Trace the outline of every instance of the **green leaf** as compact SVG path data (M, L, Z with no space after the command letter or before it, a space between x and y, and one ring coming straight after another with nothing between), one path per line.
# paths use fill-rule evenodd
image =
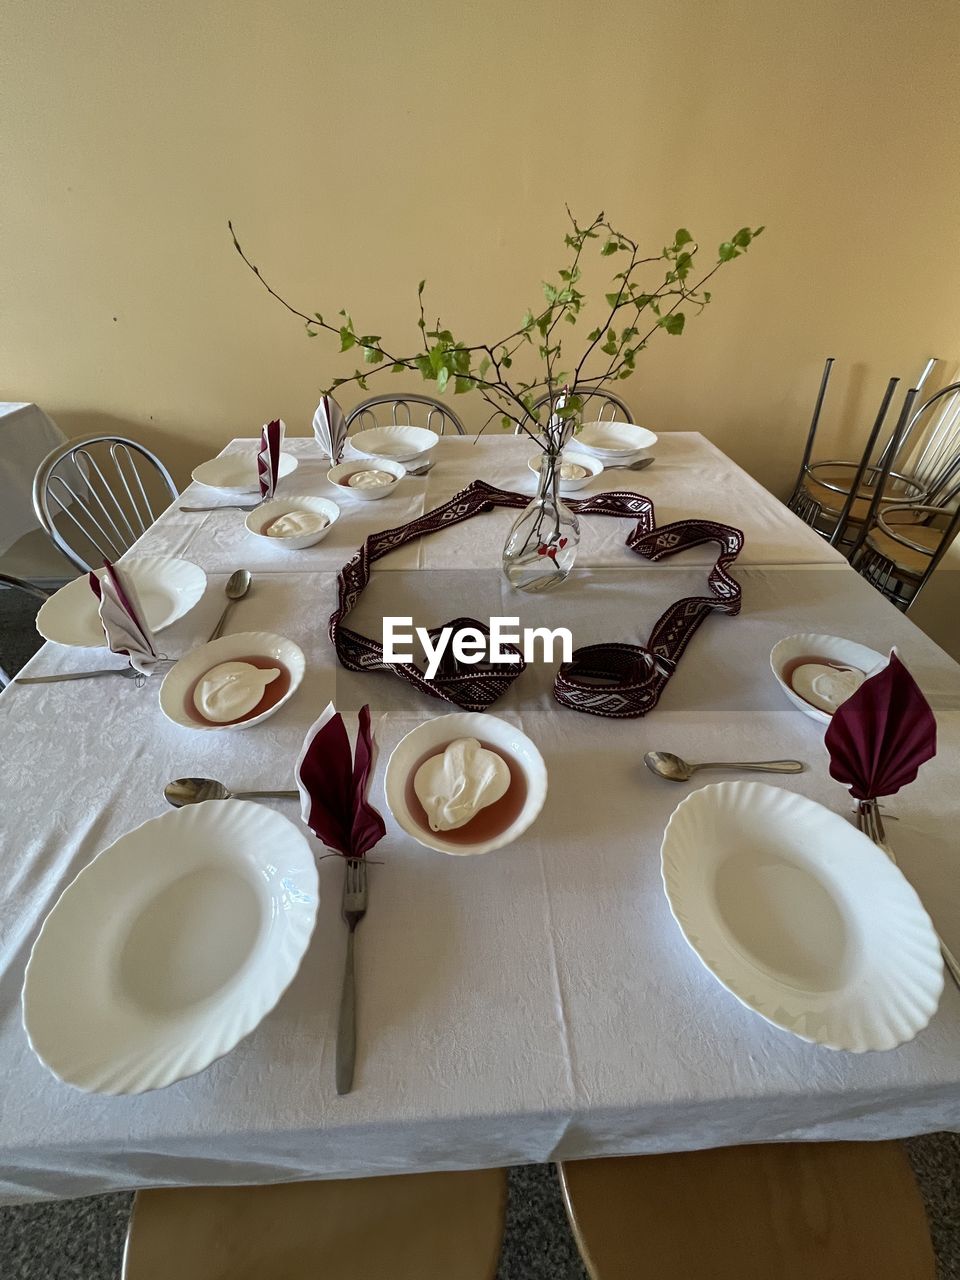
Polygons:
M613 307L617 306L619 301L622 301L621 293L618 291L616 292L604 294L608 306Z
M500 361L504 368L510 368L513 362L511 356L507 353L501 354Z
M527 309L524 315L521 327L525 329L533 325L535 317L530 309Z
M442 393L446 388L449 378L449 370L444 366L438 370L436 381L438 393Z
M732 242L739 247L744 248L748 247L753 237L753 234L749 227L743 227L732 238Z
M616 252L619 246L615 240L607 240L605 244L601 248L601 256L609 256Z
M685 320L685 315L681 312L674 312L663 317L659 323L669 334L675 335L679 335L683 332Z
M362 346L367 347L379 343L382 335L375 335L369 334L358 337L358 343Z
M570 324L575 325L577 321L574 313L568 311L565 316L566 322Z
M509 430L513 425L512 421L508 416L503 416L500 421L500 425L502 430Z
M740 250L731 242L723 242L719 247L718 253L721 262L726 262L731 260L740 255Z
M676 247L681 247L686 244L692 242L693 238L690 232L685 228L680 228L676 231L674 243Z
M364 361L368 364L377 364L381 362L383 358L377 349L367 345L364 349Z
M489 357L484 356L479 365L478 374L481 379L485 378L487 373L491 366L491 361Z
M356 376L356 381L359 388L363 390L368 390L368 384L366 378L358 372Z
M318 312L314 313L317 320L320 324L323 324L323 316Z
M405 372L406 366L401 362L395 362L391 367L391 372L396 373Z
M317 331L310 329L308 325L306 328L306 333L309 338L317 337Z
M344 326L339 329L341 344L340 349L342 353L356 344L356 337L348 327Z
M422 296L426 283L426 279L419 281L418 290L418 297Z

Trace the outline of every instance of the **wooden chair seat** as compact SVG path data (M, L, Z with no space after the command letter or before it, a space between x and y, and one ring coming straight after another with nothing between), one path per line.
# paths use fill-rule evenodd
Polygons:
M866 543L874 551L890 560L904 573L912 577L922 577L944 536L944 530L938 527L911 523L902 525L903 535L912 542L929 549L927 553L905 545L878 527L874 527L867 536Z
M124 1256L123 1280L429 1280L493 1280L498 1263L506 1203L506 1171L482 1170L245 1187L164 1189L137 1193Z
M935 1263L924 1211L905 1153L897 1142L760 1145L667 1155L566 1162L559 1168L568 1217L592 1280L935 1280Z

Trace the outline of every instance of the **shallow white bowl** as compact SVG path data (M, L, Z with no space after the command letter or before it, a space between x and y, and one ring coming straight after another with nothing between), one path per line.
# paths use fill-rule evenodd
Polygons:
M943 969L937 937L917 894L886 854L845 818L798 794L756 782L726 782L699 789L680 803L667 825L661 849L663 883L672 913L690 947L715 978L743 1004L773 1024L809 1042L852 1052L891 1049L914 1038L929 1022L937 1008L943 987Z
M265 806L233 799L192 804L149 820L102 851L63 892L45 920L27 964L22 996L23 1021L32 1050L57 1078L81 1090L114 1094L141 1093L196 1073L233 1048L271 1011L297 972L313 932L319 899L316 863L307 839L291 821Z
M243 730L259 724L274 714L290 700L302 682L305 668L305 659L302 650L293 642L275 634L263 632L247 632L223 636L192 651L176 663L165 676L159 694L160 706L165 716L174 723L195 731ZM256 716L238 723L229 724L201 723L190 717L185 710L186 698L195 682L207 671L218 664L252 656L282 662L290 674L290 689L274 706Z
M603 464L599 459L585 452L578 452L572 449L562 455L561 462L574 463L585 468L587 473L583 477L572 479L565 479L559 476L559 488L562 493L570 493L585 488L595 476L603 472ZM528 467L535 475L540 476L541 454L536 454L528 460Z
M132 582L148 625L153 632L159 632L189 612L203 596L207 581L205 571L191 562L170 556L137 556L121 562L119 568ZM44 638L65 645L91 647L107 647L99 614L99 603L85 574L61 588L43 604L36 618L36 628ZM101 579L106 571L101 569L96 573Z
M192 471L192 480L227 495L241 496L249 494L259 494L260 490L257 462L257 450L250 452L236 452L220 455L201 464ZM298 466L298 459L291 454L282 452L278 463L278 480L292 473Z
M387 458L379 457L368 462L363 458L357 458L334 466L327 474L327 479L336 486L338 492L361 501L372 501L379 500L395 492L397 486L407 473L406 468L400 463ZM367 489L354 488L345 483L348 477L360 470L374 470L385 471L395 477L395 483L389 486Z
M288 499L277 499L261 504L246 516L245 523L246 529L266 543L284 550L301 550L317 544L325 538L341 513L336 503L328 499L317 497L297 497ZM287 537L272 537L262 531L271 520L294 511L300 511L325 516L329 523L318 531Z
M816 656L860 669L870 676L887 664L888 659L881 654L863 645L842 638L812 633L800 633L781 640L773 647L770 657L771 670L788 700L796 707L811 718L825 724L830 724L832 714L813 706L797 694L782 676L783 670L790 661L803 656Z
M379 459L391 459L395 461L409 463L415 460L425 460L430 451L435 448L439 440L438 434L426 428L392 424L361 431L351 437L349 443L358 453Z
M384 782L385 797L389 810L404 831L425 847L456 856L466 856L487 853L511 843L530 827L542 809L547 794L547 770L541 754L530 738L515 726L497 717L483 713L456 713L425 721L405 736L392 752L387 765ZM452 843L444 840L444 834L422 826L411 814L406 799L406 788L410 773L415 764L434 748L438 751L457 738L473 737L492 746L520 766L527 782L527 795L523 808L513 823L495 838L473 844Z
M631 454L639 458L657 442L658 436L650 430L632 424L606 421L583 424L571 442L573 446L603 459L622 460Z

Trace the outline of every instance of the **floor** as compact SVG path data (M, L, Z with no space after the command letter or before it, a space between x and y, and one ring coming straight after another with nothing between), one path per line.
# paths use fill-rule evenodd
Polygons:
M123 1194L0 1210L0 1276L5 1280L118 1280L130 1199ZM507 1222L498 1280L587 1280L565 1219L552 1166L522 1166L511 1171ZM911 1140L908 1149L925 1203L939 1265L939 1280L960 1280L960 1134L940 1134ZM0 662L12 675L40 645L32 623L35 605L12 592L0 590Z

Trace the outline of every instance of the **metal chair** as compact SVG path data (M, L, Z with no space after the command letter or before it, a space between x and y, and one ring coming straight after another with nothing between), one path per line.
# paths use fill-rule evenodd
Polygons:
M869 529L851 563L859 573L902 611L907 613L942 560L960 530L960 505L952 513L948 505L942 506L893 503L877 514L875 525ZM949 496L954 501L960 496L959 488Z
M895 428L873 461L878 440L899 379L890 378L860 463L839 459L810 463L827 386L835 359L829 356L825 364L797 480L787 505L800 518L836 546L843 545L849 528L861 525L879 473L886 468L887 480L882 502L907 500L924 501L926 485L917 474L907 474L896 465L912 453L925 415L944 395L953 394L956 384L932 397L911 416L912 406L938 361L931 357L905 400Z
M449 1280L494 1280L503 1233L506 1198L506 1171L496 1170L399 1175L247 1187L211 1187L150 1190L137 1193L125 1249L121 1280L298 1280L422 1280L433 1276Z
M904 1150L897 1142L813 1142L743 1146L671 1154L572 1161L558 1166L566 1211L590 1280L684 1280L705 1277L714 1280L934 1280L936 1265L923 1205Z
M36 599L42 603L48 598L51 593L26 580L2 573L0 573L0 587L4 590L15 590ZM12 681L13 676L0 664L0 688L4 688Z
M599 415L589 421L623 421L629 423L633 421L631 411L623 399L611 392L603 389L573 388L584 403L585 410L588 401L598 402L591 410ZM533 405L534 416L541 409L551 404L561 392L542 395ZM514 428L514 434L521 434L519 425Z
M370 397L359 404L346 417L346 430L348 434L355 422L362 428L384 425L379 416L374 410L383 406L391 406L392 425L421 425L444 436L448 422L456 434L463 436L467 433L460 419L451 408L434 398L422 395L382 395ZM425 422L413 423L410 405L423 407L427 409Z
M96 435L69 442L53 451L43 460L34 478L33 501L38 520L58 548L83 572L99 566L105 559L115 560L143 535L178 492L170 473L155 455L137 442L116 436Z

